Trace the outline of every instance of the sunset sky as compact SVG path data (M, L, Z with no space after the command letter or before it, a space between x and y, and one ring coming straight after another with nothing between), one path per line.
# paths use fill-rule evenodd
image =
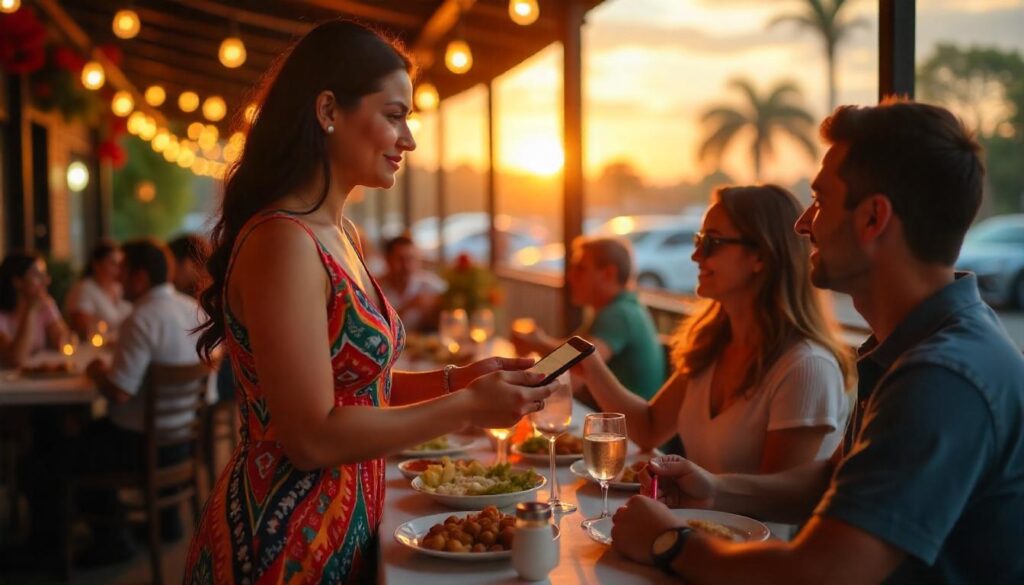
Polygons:
M627 160L649 184L667 184L698 179L714 166L695 160L703 132L698 121L702 111L716 103L738 104L726 87L731 78L749 78L762 91L783 80L792 80L803 90L803 105L816 119L826 114L825 62L818 37L810 31L795 29L791 24L767 28L773 17L798 10L803 0L609 0L589 13L584 33L585 133L585 167L589 177L595 177L609 161ZM553 45L496 81L498 159L502 169L539 174L557 174L560 158L561 46ZM984 45L1024 51L1024 0L917 0L917 60L926 59L937 42ZM839 49L838 66L839 103L869 103L877 99L877 0L849 0L848 13L865 21ZM485 93L478 88L445 101L446 168L465 163L482 169L486 159ZM764 179L789 182L812 174L818 162L782 143L776 158L765 165ZM435 120L428 114L418 135L420 146L413 158L417 165L436 166ZM754 180L743 141L729 150L724 169L739 180Z

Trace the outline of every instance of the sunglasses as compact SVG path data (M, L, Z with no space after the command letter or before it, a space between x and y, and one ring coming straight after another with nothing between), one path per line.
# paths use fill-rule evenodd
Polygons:
M703 232L696 232L693 241L695 249L699 251L701 256L705 258L712 256L717 249L724 245L733 244L742 245L750 247L757 247L754 241L744 238L717 237L708 235Z

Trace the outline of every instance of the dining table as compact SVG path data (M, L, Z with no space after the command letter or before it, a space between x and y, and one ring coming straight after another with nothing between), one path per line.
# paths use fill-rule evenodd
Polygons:
M388 458L386 468L386 492L383 517L380 530L379 583L389 585L476 585L522 583L509 559L485 561L454 560L432 557L401 544L396 538L395 532L403 523L426 516L458 511L445 507L427 495L415 491L397 466L408 457L397 455ZM612 584L619 585L673 583L678 581L655 568L630 561L606 545L593 540L580 524L584 519L600 515L602 503L601 486L576 476L565 463L556 467L561 500L577 505L577 511L567 514L556 514L553 521L558 527L559 562L544 582L563 584ZM452 457L470 457L487 464L495 462L496 450L487 437L477 434L465 451ZM510 357L516 354L508 339L494 337L478 348L477 357L497 356ZM532 467L546 478L550 473L546 457L525 462L521 455L511 453L508 460L516 467ZM593 410L575 399L569 433L581 435L585 416ZM411 361L402 359L396 366L396 370L421 370L439 368L439 364L426 360ZM636 492L611 489L607 503L612 513ZM629 441L626 462L653 457L657 453L645 452ZM546 502L550 495L550 480L546 486L532 495L531 500ZM505 508L502 512L514 514L514 508ZM526 419L519 424L530 424Z
M85 369L93 359L111 360L111 353L107 348L79 347L70 357L55 351L43 351L32 356L24 369L8 369L0 370L0 407L61 406L98 406L103 402L98 400L100 396L95 384L85 374ZM67 363L71 366L70 370L46 373L31 370L36 366L54 363Z

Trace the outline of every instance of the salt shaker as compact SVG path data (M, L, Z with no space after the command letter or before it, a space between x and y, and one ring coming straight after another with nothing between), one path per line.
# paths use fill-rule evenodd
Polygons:
M523 580L535 581L544 580L559 562L559 543L555 541L553 526L551 522L552 512L548 504L540 502L524 502L516 505L516 523L515 534L512 545L512 566Z

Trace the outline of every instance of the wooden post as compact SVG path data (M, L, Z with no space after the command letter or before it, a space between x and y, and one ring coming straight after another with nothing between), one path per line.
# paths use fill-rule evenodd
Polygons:
M582 0L565 0L563 4L562 34L563 52L563 136L564 148L563 191L563 240L566 254L564 266L565 281L562 299L565 333L575 330L580 324L581 316L580 309L572 304L568 284L572 240L582 234L583 214L583 126L582 55L581 30L586 9Z
M914 98L915 67L915 0L879 0L879 76L878 93L880 102L885 97L894 95Z
M32 155L30 122L26 110L28 106L28 83L24 75L8 76L8 120L6 136L7 158L4 163L7 167L7 182L4 217L6 236L6 249L11 250L32 250L34 242L34 208L32 194Z
M501 258L498 257L498 233L496 227L496 188L495 165L496 158L495 147L495 134L493 88L493 79L486 84L487 98L487 123L488 157L485 210L487 214L489 223L489 264L491 271L495 270Z
M442 104L438 104L436 111L437 137L437 157L438 165L436 173L437 203L438 252L437 260L439 267L446 264L444 227L447 214L444 159L444 121Z

